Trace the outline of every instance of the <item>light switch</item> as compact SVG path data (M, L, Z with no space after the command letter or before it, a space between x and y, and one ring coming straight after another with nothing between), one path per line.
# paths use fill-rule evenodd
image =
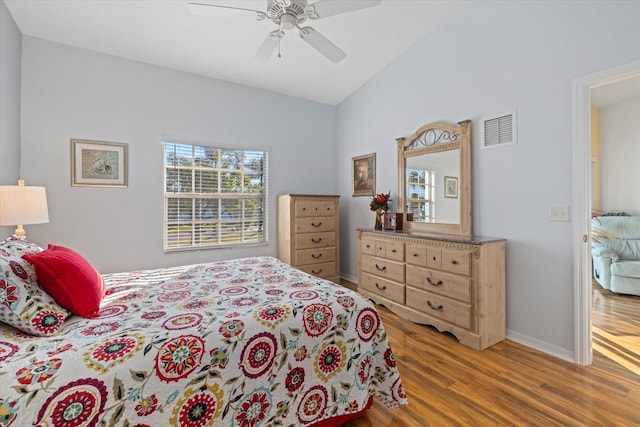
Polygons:
M550 221L569 221L569 206L551 206L549 212L549 217Z

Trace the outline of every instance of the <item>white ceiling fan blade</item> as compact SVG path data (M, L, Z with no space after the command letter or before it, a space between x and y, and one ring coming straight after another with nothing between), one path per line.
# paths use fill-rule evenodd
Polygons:
M278 45L280 39L275 33L278 31L268 34L259 48L254 57L254 61L259 62L266 62L271 56L275 50Z
M329 59L331 62L336 63L342 60L346 57L346 53L339 48L325 37L317 31L309 27L300 28L300 37L320 53Z
M347 1L343 0L322 0L309 5L307 9L309 18L314 19L322 18L339 14L346 13L358 10L377 6L381 4L381 0L351 0Z
M194 15L220 17L237 17L245 16L249 13L256 14L260 20L260 14L264 18L265 14L261 11L250 9L230 6L198 3L189 3L187 7L190 13Z

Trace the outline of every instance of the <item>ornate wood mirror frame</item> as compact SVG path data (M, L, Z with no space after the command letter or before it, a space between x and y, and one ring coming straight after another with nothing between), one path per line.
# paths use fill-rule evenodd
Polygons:
M431 222L408 221L405 214L404 228L409 231L427 233L448 234L468 237L472 235L471 188L471 120L460 121L457 126L441 122L431 123L423 126L407 138L402 137L396 139L398 152L398 212L406 214L410 200L407 188L407 159L455 150L459 150L459 177L447 176L435 176L439 185L442 180L441 191L444 191L444 197L459 197L459 223L438 222L436 216L433 217ZM460 181L455 185L457 177ZM445 189L445 183L449 187Z

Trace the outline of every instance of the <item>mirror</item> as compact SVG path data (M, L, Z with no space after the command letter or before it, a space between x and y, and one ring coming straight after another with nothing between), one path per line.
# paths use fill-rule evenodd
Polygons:
M398 138L398 212L405 213L405 229L410 231L471 236L471 178L470 119L453 125L440 122L424 125L408 138Z

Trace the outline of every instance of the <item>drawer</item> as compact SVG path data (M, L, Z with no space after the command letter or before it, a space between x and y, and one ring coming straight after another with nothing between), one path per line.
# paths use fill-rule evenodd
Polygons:
M295 235L295 250L303 249L325 247L332 246L336 246L336 233L332 231L333 232L307 233L301 233Z
M422 245L410 244L406 244L406 261L407 263L425 267L427 266L427 250L426 246Z
M442 249L442 270L458 274L471 275L471 251Z
M361 242L361 248L362 254L375 255L375 240L370 238L363 238Z
M389 259L400 261L404 261L404 243L397 241L384 241L384 252L383 256Z
M417 310L467 329L471 329L471 305L457 301L429 292L406 286L406 305Z
M380 239L364 238L362 241L362 254L368 254L386 258L398 261L404 261L404 242L390 241Z
M298 200L295 204L295 216L298 217L327 216L335 216L336 210L336 203L334 199L316 199L312 200Z
M442 249L439 247L427 246L426 250L427 254L427 267L434 269L441 269L442 265Z
M362 270L380 277L404 283L405 273L405 268L403 263L393 261L369 256L364 256L362 260Z
M295 265L298 266L308 264L313 264L323 262L336 261L336 249L334 245L333 247L315 248L310 249L306 249L295 251Z
M410 265L406 266L406 283L415 287L466 302L471 302L471 278L447 273L436 270L427 269Z
M324 263L312 264L307 265L297 266L295 267L307 273L323 278L327 278L332 277L337 275L336 268L336 262L328 262Z
M295 229L297 233L319 232L328 231L332 231L336 229L336 217L304 217L302 218L296 218L295 223Z
M376 276L368 273L362 273L361 279L361 283L359 284L359 288L377 294L400 304L405 304L405 286Z

